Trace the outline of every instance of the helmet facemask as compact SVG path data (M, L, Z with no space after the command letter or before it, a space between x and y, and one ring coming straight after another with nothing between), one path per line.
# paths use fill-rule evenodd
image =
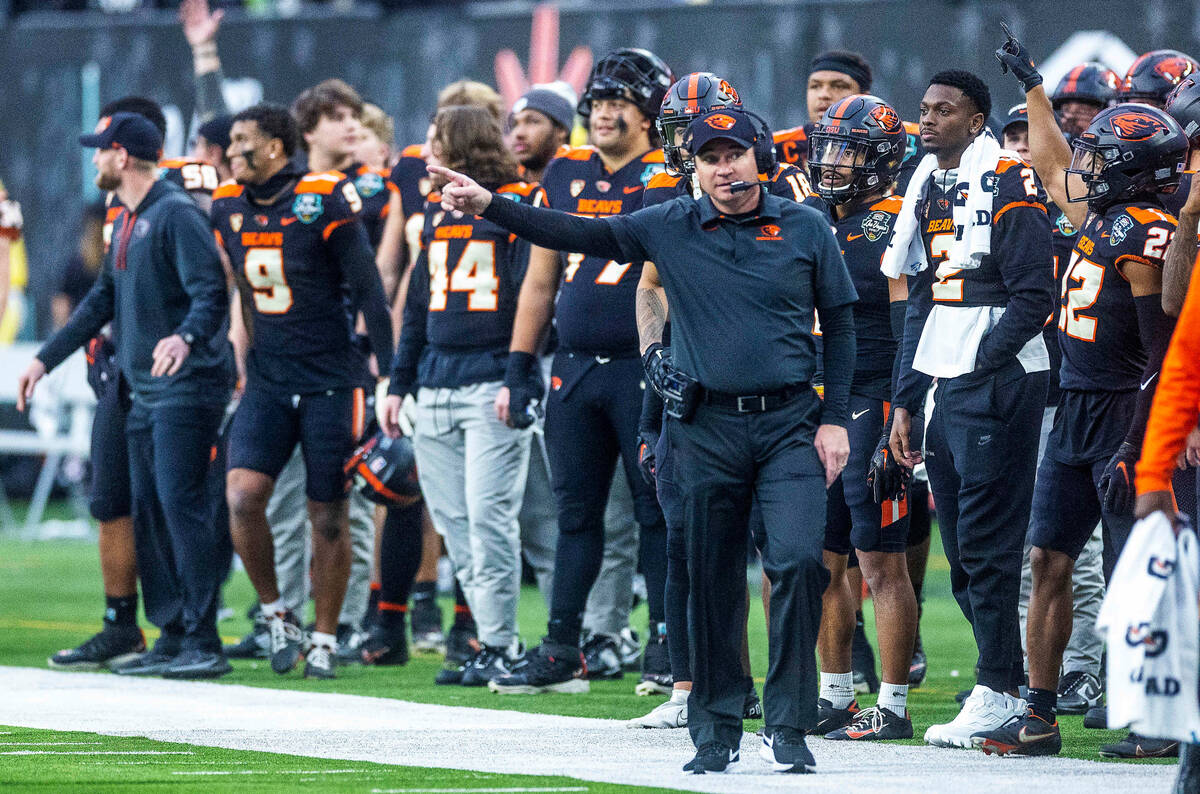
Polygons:
M836 205L845 204L860 196L879 191L881 180L876 168L872 142L846 135L824 132L814 132L810 138L809 168L812 187L824 200ZM881 153L888 151L888 144L880 142Z

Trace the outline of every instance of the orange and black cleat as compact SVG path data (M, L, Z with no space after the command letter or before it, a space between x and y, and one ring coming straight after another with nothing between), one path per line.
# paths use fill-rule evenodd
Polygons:
M1012 720L996 729L972 736L973 745L987 754L1022 756L1039 756L1058 755L1062 746L1060 729L1058 722L1049 723L1034 714L1031 708L1025 714Z

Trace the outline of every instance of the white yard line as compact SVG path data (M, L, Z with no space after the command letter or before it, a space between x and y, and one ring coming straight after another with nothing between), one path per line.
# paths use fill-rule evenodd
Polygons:
M1000 759L965 750L811 741L819 774L806 776L772 774L757 756L758 737L744 737L741 762L727 775L684 776L679 768L693 753L687 731L628 730L619 721L433 705L352 695L311 693L221 684L128 678L101 673L69 673L29 668L0 667L0 724L140 736L158 740L314 757L516 774L561 775L587 780L712 792L781 791L826 791L838 787L944 794L1007 792L1028 788L1031 779L1056 794L1091 794L1105 790L1137 790L1139 794L1169 791L1175 767L1158 765L1109 764L1071 759Z

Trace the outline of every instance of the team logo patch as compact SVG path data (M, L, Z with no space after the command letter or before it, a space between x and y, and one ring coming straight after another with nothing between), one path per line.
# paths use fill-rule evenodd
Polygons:
M1151 556L1148 563L1147 573L1157 578L1166 579L1174 572L1176 565L1176 561L1168 559L1164 560L1156 556Z
M861 227L868 240L872 242L878 242L890 229L891 216L887 213L882 211L872 211L862 222Z
M551 376L551 390L560 390L562 386L562 381L561 377L557 376Z
M372 171L368 171L358 176L354 183L357 190L361 197L365 198L369 198L380 192L384 187L384 180L380 175Z
M1128 233L1133 228L1134 223L1131 217L1125 214L1121 214L1113 223L1110 233L1110 246L1114 247L1120 245L1125 239Z
M782 240L780 227L774 224L766 224L761 227L761 235L755 239L761 241L766 240Z
M135 223L132 232L132 239L139 239L146 236L150 230L150 222L144 218L140 218Z
M891 107L884 105L879 105L872 109L869 115L877 122L882 130L888 133L896 132L901 126L901 121L898 115Z
M1166 650L1168 642L1167 632L1162 630L1152 631L1148 622L1143 622L1138 624L1132 624L1127 628L1126 637L1126 642L1128 646L1135 648L1143 645L1145 657L1152 658L1159 656Z
M302 193L297 195L292 207L293 214L303 223L310 224L323 214L323 203L321 195L312 193Z
M585 179L577 179L576 180L572 180L569 186L569 191L572 197L577 197L583 190L586 185Z
M1059 217L1055 224L1062 235L1070 237L1075 235L1078 231L1070 222L1064 212Z
M269 218L263 214L256 214L254 217L254 221L258 226L263 227L267 226L269 222Z
M651 163L646 166L641 175L639 180L644 186L648 185L651 180L657 174L665 172L665 164L659 164Z
M612 184L610 182L602 180L598 180L595 184L598 191L604 193L608 192L612 188Z
M240 232L243 224L243 213L235 213L230 215L229 220L230 226L234 233Z
M706 119L705 123L712 128L723 131L730 130L736 123L736 119L726 114L717 114Z
M740 97L738 93L727 80L722 79L719 84L719 92L728 96L734 104L741 104Z
M1169 129L1163 122L1148 113L1137 111L1116 114L1111 120L1114 133L1118 138L1128 141L1143 141L1148 140L1158 133L1169 134Z

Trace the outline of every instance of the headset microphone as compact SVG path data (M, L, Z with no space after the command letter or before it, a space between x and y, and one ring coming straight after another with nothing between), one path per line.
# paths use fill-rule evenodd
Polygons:
M752 182L750 181L736 181L728 184L728 189L733 193L743 192L759 185L757 181Z

